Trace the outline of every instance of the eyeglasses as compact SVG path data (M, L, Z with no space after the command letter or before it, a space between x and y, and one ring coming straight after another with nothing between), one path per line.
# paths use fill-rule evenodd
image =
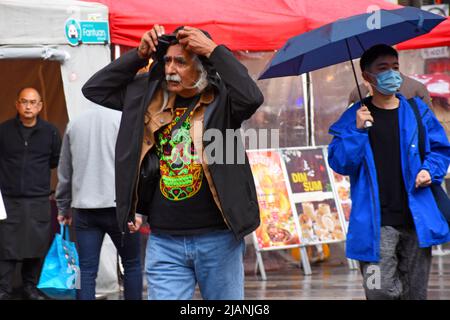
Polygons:
M32 100L20 99L19 102L21 105L26 106L29 104L30 106L35 107L39 102L40 104L40 101L34 100Z

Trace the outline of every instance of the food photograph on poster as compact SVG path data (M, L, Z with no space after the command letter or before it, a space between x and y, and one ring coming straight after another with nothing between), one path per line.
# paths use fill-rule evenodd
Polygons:
M283 172L280 154L276 151L247 151L248 156L255 182L260 211L261 223L259 227L255 232L259 248L261 249L280 248L286 248L298 246L300 242L298 234L298 227L294 212L289 199L285 176Z
M297 211L302 232L301 237L305 244L314 244L336 242L345 240L344 229L340 219L334 199L328 199L321 201L312 201L297 203L296 206Z

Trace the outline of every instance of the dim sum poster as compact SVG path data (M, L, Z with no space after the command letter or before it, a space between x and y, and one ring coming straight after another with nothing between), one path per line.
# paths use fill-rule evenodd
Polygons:
M300 244L299 233L299 227L296 216L290 202L286 178L283 170L281 157L278 151L247 151L248 156L255 183L260 211L261 224L255 232L258 245L260 249L296 247Z
M307 149L303 150L299 149L284 149L282 152L282 156L285 163L286 169L289 177L289 181L291 188L293 194L315 192L332 192L331 185L322 149Z

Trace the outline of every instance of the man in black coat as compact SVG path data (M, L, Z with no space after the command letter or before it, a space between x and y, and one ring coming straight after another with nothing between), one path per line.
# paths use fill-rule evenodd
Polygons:
M22 271L23 293L26 299L43 299L36 288L43 258L47 254L51 233L51 219L49 196L51 192L50 187L50 169L57 167L59 156L61 141L58 131L54 126L37 117L42 108L42 101L39 92L33 88L25 88L20 91L16 102L17 116L0 124L0 189L2 193L7 214L7 219L0 221L0 300L10 299L14 272L17 263L22 261Z
M149 299L191 299L197 281L204 299L243 299L243 270L244 236L256 229L260 221L254 182L239 132L242 122L250 117L263 102L263 96L243 65L223 46L215 44L206 32L190 27L180 27L171 35L166 35L162 26L157 25L144 34L138 49L127 53L97 73L83 87L83 94L94 103L123 111L116 150L116 196L118 221L121 228L134 231L133 218L138 201L148 203L142 210L149 215L149 222L152 232L147 246L146 267ZM161 178L152 199L137 199L138 172L144 157L154 151L159 158ZM137 72L149 63L149 58L154 59L149 72L136 76Z

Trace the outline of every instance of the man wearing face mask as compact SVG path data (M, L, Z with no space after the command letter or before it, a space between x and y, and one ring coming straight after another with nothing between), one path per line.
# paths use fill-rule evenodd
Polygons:
M432 104L429 92L424 84L417 80L405 75L401 73L403 81L398 91L400 93L407 99L409 99L417 96L423 100L430 108L432 108ZM366 82L359 85L359 89L361 93L362 97L367 97L368 95L372 95L370 84ZM349 95L348 105L352 105L352 104L360 101L358 90L356 86Z
M360 261L364 280L363 286L368 299L426 299L428 280L431 263L431 246L450 241L450 236L448 224L439 210L429 187L431 183L440 184L447 171L450 160L450 146L445 133L435 116L420 98L414 98L420 113L425 133L425 157L423 163L420 159L417 121L412 107L402 94L397 93L403 81L399 71L398 53L391 47L386 45L376 45L365 52L361 58L360 63L363 78L372 86L373 95L363 100L363 105L359 102L347 109L338 121L331 126L329 132L334 136L329 148L329 164L338 173L350 176L352 187L352 209L347 240L347 257ZM372 122L372 126L366 130L366 121Z
M151 230L147 246L145 271L147 279L149 299L191 299L198 283L203 299L243 299L244 280L243 257L245 245L243 238L259 226L259 214L255 186L241 138L225 141L227 130L238 130L244 120L250 118L263 101L263 96L245 68L226 47L216 44L205 31L189 27L179 27L173 34L165 35L164 27L157 25L143 35L140 46L119 58L93 76L83 87L83 94L95 103L123 111L116 149L116 191L117 213L121 229L125 228L133 216L139 200L140 213L147 214ZM138 173L146 156L150 156L155 151L159 161L160 179L151 199L137 199ZM211 160L205 150L211 142L206 132L220 133L224 140L216 154L223 154L223 159ZM244 155L245 163L228 162L230 153ZM135 76L137 71L149 62L150 57L154 61L148 73Z

